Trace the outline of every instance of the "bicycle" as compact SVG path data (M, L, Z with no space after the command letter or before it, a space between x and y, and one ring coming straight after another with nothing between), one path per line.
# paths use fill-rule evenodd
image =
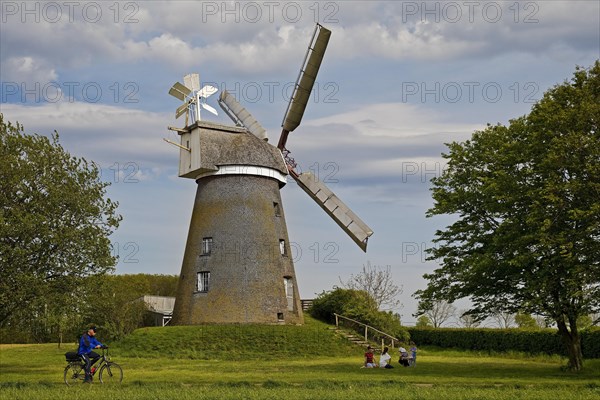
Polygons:
M103 384L121 384L123 377L123 372L121 367L116 363L111 361L109 356L108 347L104 346L102 348L102 355L99 362L91 368L91 374L93 377L97 371L99 374L99 381ZM85 363L80 355L75 352L67 352L65 355L67 363L68 363L64 370L64 382L69 386L75 385L84 382L85 378Z

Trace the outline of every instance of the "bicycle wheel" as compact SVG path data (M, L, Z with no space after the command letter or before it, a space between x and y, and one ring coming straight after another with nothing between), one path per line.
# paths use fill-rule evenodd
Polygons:
M123 376L122 368L118 364L110 362L103 365L99 373L99 379L101 383L110 385L113 384L119 384L122 382Z
M79 384L83 382L85 378L85 369L81 364L77 363L71 363L67 365L64 371L64 382L69 386Z

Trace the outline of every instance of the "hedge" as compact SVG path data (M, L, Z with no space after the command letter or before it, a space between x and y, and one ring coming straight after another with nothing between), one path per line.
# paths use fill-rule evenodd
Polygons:
M419 345L429 345L447 348L457 348L469 350L478 350L502 352L507 350L518 351L533 354L553 354L566 355L562 339L556 330L493 329L479 328L475 329L433 328L408 328L412 340ZM600 329L593 329L581 332L582 350L584 358L600 358Z

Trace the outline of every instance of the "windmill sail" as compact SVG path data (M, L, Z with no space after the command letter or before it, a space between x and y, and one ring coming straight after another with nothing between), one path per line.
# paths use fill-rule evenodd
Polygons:
M204 103L200 103L200 106L204 109L210 112L215 115L218 115L218 113L216 109L209 105Z
M182 115L188 111L189 104L187 103L182 104L184 105L179 106L176 110L176 118L178 118Z
M195 73L191 73L193 74L188 74L184 76L184 83L186 87L191 89L191 91L195 92L199 90L200 88L200 83L199 74Z
M305 172L299 175L295 174L291 174L305 192L345 231L364 252L366 252L368 238L373 234L372 230L322 182L316 179L314 175L310 172Z
M252 134L260 139L267 141L268 137L266 131L254 117L236 100L234 96L228 93L227 90L223 90L220 95L218 102L221 107L225 112L237 125L245 127Z
M203 98L207 98L218 91L218 88L215 87L211 85L205 85L202 89L198 91L198 93L199 97Z
M282 125L283 130L278 146L280 149L284 148L288 133L292 131L299 126L319 70L331 33L331 31L318 24L317 24L307 52L290 101L283 120Z
M180 100L185 101L187 96L192 92L192 90L178 82L176 82L171 88L169 91L169 94L179 99Z

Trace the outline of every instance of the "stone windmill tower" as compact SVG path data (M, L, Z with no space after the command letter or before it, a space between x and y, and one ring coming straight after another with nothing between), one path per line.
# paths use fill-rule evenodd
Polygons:
M186 114L186 126L182 129L169 127L180 135L180 143L170 142L180 148L179 176L196 180L198 186L181 271L172 323L183 325L210 323L304 323L280 192L289 174L296 180L301 188L321 206L364 251L373 232L321 182L310 173L296 174L294 162L285 146L289 132L293 131L300 123L330 36L330 31L317 24L283 123L283 130L277 147L269 144L265 130L226 90L221 93L218 103L237 125L227 126L200 120L200 110L204 109L216 114L216 110L205 103L206 98L216 92L216 88L206 85L201 90L198 74L191 74L184 78L185 85L175 83L169 93L185 102L176 112L177 117ZM191 113L194 123L187 124Z

